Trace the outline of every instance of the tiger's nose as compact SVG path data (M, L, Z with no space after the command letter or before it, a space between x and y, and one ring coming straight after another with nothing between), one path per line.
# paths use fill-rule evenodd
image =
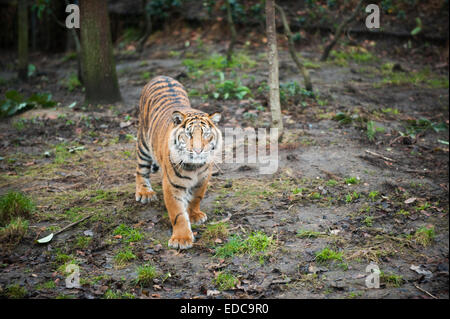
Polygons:
M193 149L195 153L200 154L202 151L202 149L200 148L195 148Z

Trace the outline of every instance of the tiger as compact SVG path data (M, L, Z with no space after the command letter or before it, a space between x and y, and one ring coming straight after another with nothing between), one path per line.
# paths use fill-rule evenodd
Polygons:
M145 204L157 199L156 194L151 185L150 178L150 173L156 173L161 167L163 197L172 227L172 235L168 242L169 247L177 249L187 249L192 247L195 239L191 227L191 223L200 224L207 220L207 215L200 210L200 203L205 195L209 181L211 177L214 158L222 148L222 136L218 124L221 118L221 114L217 112L211 114L192 108L186 91L181 83L168 76L157 76L145 85L142 90L139 105L139 118L136 147L137 159L135 200Z

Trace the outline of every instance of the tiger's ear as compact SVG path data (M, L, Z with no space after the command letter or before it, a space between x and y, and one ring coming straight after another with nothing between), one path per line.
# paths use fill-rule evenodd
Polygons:
M217 112L214 113L210 115L209 116L209 117L214 124L216 124L220 121L221 117L221 114Z
M182 113L178 111L174 111L172 114L172 119L174 124L177 125L181 124L183 121L185 117L186 116Z

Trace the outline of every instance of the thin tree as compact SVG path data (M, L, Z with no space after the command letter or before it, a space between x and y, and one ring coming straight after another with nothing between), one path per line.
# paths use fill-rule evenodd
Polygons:
M278 5L274 5L279 12L282 20L285 35L288 41L288 46L289 52L294 62L302 75L303 76L306 90L311 91L313 90L313 88L307 68L305 67L296 54L292 32L291 31L283 8Z
M23 81L27 81L28 77L28 62L29 64L28 50L28 0L19 0L18 5L18 75L19 79Z
M142 5L144 20L144 33L140 39L138 41L137 47L137 51L140 52L143 50L145 43L152 32L152 21L151 14L149 8L148 9L149 0L142 0Z
M111 37L109 20L106 0L80 0L80 26L82 57L82 64L83 80L86 94L85 97L87 103L113 103L121 100L115 66Z
M227 20L230 31L231 37L229 45L227 50L226 59L228 66L231 62L233 53L233 49L236 42L236 39L237 35L232 15L232 11L230 3L230 0L225 0L226 4L227 16Z
M283 133L283 125L280 102L279 81L278 56L277 45L275 18L275 5L274 0L266 0L265 13L266 11L266 27L268 50L269 78L268 76L269 94L269 104L272 116L272 126L278 128L278 137L281 138Z
M353 12L351 16L343 21L337 28L333 39L329 42L325 48L321 57L320 61L326 61L333 47L335 46L339 39L342 33L345 29L349 23L356 19L361 10L364 1L360 0L356 8Z

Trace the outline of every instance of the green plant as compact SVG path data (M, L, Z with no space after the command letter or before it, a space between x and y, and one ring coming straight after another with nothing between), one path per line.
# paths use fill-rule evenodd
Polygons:
M320 251L316 252L316 261L320 263L322 263L327 262L332 260L343 261L343 257L342 259L343 253L341 252L337 252L327 247Z
M132 260L136 259L137 258L135 254L131 251L131 249L127 247L123 250L118 252L114 257L114 259L115 263L119 266L123 266L125 265Z
M224 271L218 273L214 281L215 285L217 286L219 290L228 290L234 288L239 281L233 274L226 272L222 272Z
M48 93L36 93L32 95L26 100L20 93L15 90L10 90L5 93L5 99L0 101L0 117L9 117L14 115L25 110L33 108L37 106L48 107L52 107L56 105L56 102L52 100L52 95Z
M76 89L76 88L81 87L81 83L76 73L71 73L67 79L63 82L63 85L71 92Z
M403 283L404 281L402 276L390 273L391 274L387 274L382 271L380 273L380 281L385 283L393 287L400 287Z
M137 267L137 276L136 283L142 286L149 286L152 282L153 284L153 279L157 276L157 272L154 266L152 265L146 265L142 266Z
M431 244L434 240L436 235L435 232L434 227L420 227L415 233L413 237L416 242L425 247L431 245Z
M316 238L322 235L322 233L320 232L313 231L309 230L299 229L297 232L296 236L302 238Z
M141 240L145 237L144 236L140 231L133 228L124 224L121 224L114 230L113 235L120 235L125 242L136 242Z
M11 284L13 285L9 285L6 289L6 296L11 299L21 299L25 297L28 293L28 292L26 288L21 286L18 284Z
M35 206L33 202L29 197L22 193L18 192L11 191L1 196L0 197L0 227L5 225L14 218L21 217L25 218L29 218L31 214L35 211Z
M216 99L220 99L224 100L236 98L242 100L246 95L251 96L251 90L247 87L241 84L240 80L225 80L223 72L219 72L219 82L216 82L214 91L211 96Z

